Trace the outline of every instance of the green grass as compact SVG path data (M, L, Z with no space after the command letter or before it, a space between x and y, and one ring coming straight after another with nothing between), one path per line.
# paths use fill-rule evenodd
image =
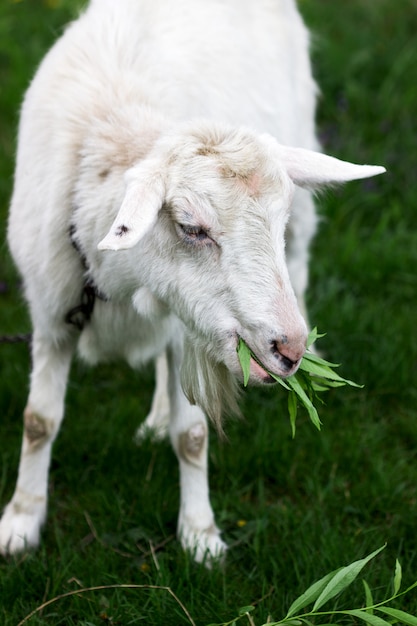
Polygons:
M81 587L122 584L169 586L186 606L197 626L231 620L241 606L257 603L252 617L256 625L283 617L293 600L317 579L333 569L365 556L386 542L388 547L365 573L376 600L385 596L396 558L402 562L405 585L415 582L417 567L417 396L415 381L417 365L416 308L417 227L416 144L417 88L415 78L417 16L413 0L352 0L342 3L325 0L300 0L301 9L314 33L314 66L322 91L318 123L325 150L344 159L385 165L389 173L373 180L353 183L319 197L322 222L312 253L309 306L312 323L327 335L320 343L327 359L342 363L341 375L366 385L363 390L343 388L326 393L326 406L320 409L323 428L319 434L305 415L298 415L296 440L292 440L284 390L249 390L241 397L245 420L226 423L228 442L219 442L212 432L210 462L212 502L230 549L225 567L210 572L192 563L174 539L178 501L177 464L168 444L135 448L131 437L150 406L153 377L147 372L136 374L123 365L90 370L75 362L67 397L67 416L54 450L50 489L50 510L41 548L33 554L0 562L0 624L15 626L42 602ZM42 55L74 12L78 0L64 0L54 9L39 0L0 2L0 282L9 288L0 295L0 334L28 331L28 317L19 295L19 283L5 245L6 213L11 189L17 116L22 94ZM28 624L136 624L177 626L191 623L179 605L167 591L152 589L112 589L62 599L31 619ZM21 414L26 400L29 360L26 346L0 346L0 503L5 504L13 492L21 440ZM359 607L364 593L359 580L339 602ZM397 606L417 615L417 594L413 591Z

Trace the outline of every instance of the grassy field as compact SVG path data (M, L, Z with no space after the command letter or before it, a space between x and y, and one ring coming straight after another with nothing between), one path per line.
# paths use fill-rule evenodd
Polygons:
M225 424L229 442L219 442L212 432L210 460L212 502L230 549L225 567L209 571L192 563L175 540L178 488L176 460L168 444L135 446L131 437L150 406L153 376L146 372L138 374L121 365L90 370L75 361L67 398L67 416L54 450L50 488L50 509L42 546L36 553L0 562L0 624L15 626L41 603L76 589L110 585L144 585L148 588L99 590L59 600L25 623L62 625L136 624L178 626L192 622L170 592L150 587L169 587L183 603L196 626L232 621L242 606L254 603L253 625L280 619L297 594L329 571L366 555L386 542L387 548L364 574L376 599L386 596L397 557L402 563L405 585L417 580L417 391L416 287L417 283L417 152L416 141L417 91L415 68L417 57L417 12L414 0L351 0L341 3L330 0L301 0L300 7L314 34L313 58L322 93L318 121L325 150L342 158L387 166L385 177L354 183L320 197L321 229L313 247L309 304L312 322L328 334L320 343L328 359L342 363L341 374L366 385L364 389L340 389L330 393L321 412L323 428L319 434L302 414L298 419L296 439L292 440L282 390L248 390L241 398L245 421ZM22 94L42 55L80 4L74 1L1 0L0 11L0 335L31 330L19 292L19 283L5 245L6 216L12 181L17 115ZM26 345L0 346L0 504L6 504L14 488L21 436L21 415L26 400L29 358ZM363 590L359 581L334 606L361 606ZM417 593L412 593L397 605L417 615Z

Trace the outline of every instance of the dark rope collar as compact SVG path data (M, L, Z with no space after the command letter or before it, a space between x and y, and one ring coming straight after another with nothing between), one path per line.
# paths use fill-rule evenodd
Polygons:
M109 299L101 292L100 292L89 275L89 268L87 259L80 246L76 238L76 229L74 224L71 224L69 232L70 240L72 245L79 255L82 267L84 271L84 281L80 297L80 303L76 306L70 309L65 316L65 322L74 326L80 331L84 328L86 324L90 321L93 314L96 298L106 302Z
M9 344L26 343L30 343L32 338L32 334L30 333L25 333L27 334L22 334L10 335L0 336L0 344Z

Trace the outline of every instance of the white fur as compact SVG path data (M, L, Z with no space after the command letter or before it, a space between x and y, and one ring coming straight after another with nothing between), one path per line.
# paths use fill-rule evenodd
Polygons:
M318 147L314 132L315 87L308 58L308 35L293 0L115 0L93 0L83 15L73 23L44 59L25 97L20 123L16 175L8 231L10 249L23 278L33 324L33 366L17 487L0 523L0 550L13 553L37 544L46 512L48 471L52 444L62 419L68 370L75 346L92 363L121 356L135 366L159 357L156 392L150 415L138 435L148 427L163 435L168 430L180 467L181 496L178 532L184 547L193 551L197 560L221 555L225 549L210 506L207 478L207 414L219 424L222 410L237 410L236 391L241 375L235 347L241 335L267 368L283 376L294 373L304 352L307 329L299 310L307 283L308 247L317 223L310 188L381 173L382 168L355 166L312 152ZM83 255L88 268L88 276L107 300L97 299L92 318L81 332L64 322L66 313L79 303L84 280ZM252 360L251 382L267 382L268 374ZM70 225L77 250L70 244Z

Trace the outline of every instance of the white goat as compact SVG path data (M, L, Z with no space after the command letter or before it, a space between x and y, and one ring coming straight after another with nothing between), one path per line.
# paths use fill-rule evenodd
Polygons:
M292 0L92 0L85 12L67 30L44 59L26 95L21 114L15 183L8 234L11 251L23 279L33 324L33 362L29 398L24 414L24 437L16 489L0 523L0 550L13 553L38 544L47 504L47 482L51 448L64 414L64 397L71 358L77 343L82 356L91 362L123 356L134 366L158 358L156 394L145 427L168 432L179 461L181 496L178 533L184 547L193 551L197 561L223 554L225 548L211 510L207 477L207 414L218 423L223 410L236 410L236 389L241 378L236 346L242 336L267 369L283 377L295 372L304 352L307 332L302 297L307 284L308 246L317 224L310 188L379 174L384 168L348 164L318 153L314 130L315 87L308 57L308 34ZM252 359L251 383L270 382L270 375Z

